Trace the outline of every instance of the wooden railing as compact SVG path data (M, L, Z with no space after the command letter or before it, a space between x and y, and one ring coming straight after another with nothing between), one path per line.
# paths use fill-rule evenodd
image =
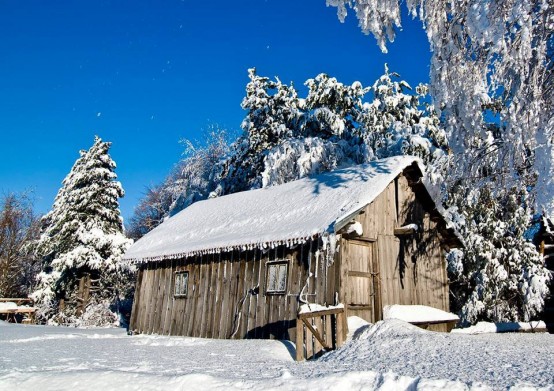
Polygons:
M298 314L297 318L296 351L296 360L299 361L312 358L317 357L326 351L333 350L343 345L346 339L347 327L344 308L333 308L329 309L307 312Z

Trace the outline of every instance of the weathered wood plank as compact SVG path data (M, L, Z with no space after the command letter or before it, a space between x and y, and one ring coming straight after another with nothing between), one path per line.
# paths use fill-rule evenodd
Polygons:
M149 314L149 304L151 297L153 286L153 264L148 264L144 269L145 276L144 283L144 294L143 299L141 305L142 308L140 316L140 333L147 333L147 322Z
M332 321L332 317L329 313L329 315L323 316L324 321L325 341L327 345L328 346L332 348L334 344L333 343L333 336Z
M239 269L237 281L237 297L235 305L235 312L237 316L235 328L235 334L234 338L240 339L244 337L245 324L247 321L247 317L244 316L245 312L245 304L247 296L246 280L246 267L248 255L248 252L243 252L240 258Z
M160 320L158 326L158 333L162 335L166 335L166 321L169 310L168 304L170 291L169 291L172 279L172 274L171 263L166 261L163 265L161 279L162 288L161 309Z
M139 270L137 275L137 279L135 285L135 294L133 302L130 323L130 330L134 332L136 330L138 331L139 326L138 321L138 316L141 312L140 307L143 300L143 295L144 287L143 280L144 274L143 267L139 267Z
M215 293L216 287L215 283L217 276L217 265L214 259L214 254L207 255L208 269L208 294L206 307L204 310L206 313L205 321L206 325L206 329L203 335L208 338L213 338L213 330L212 326L213 322L213 316L215 305L217 298Z
M187 298L176 298L174 302L178 304L176 316L178 320L178 335L192 336L194 322L196 314L196 305L198 297L199 283L199 271L198 257L191 257L181 261L184 268L189 271L189 277L187 294Z
M230 286L229 307L229 320L227 332L227 338L230 338L234 331L235 325L235 315L237 306L238 288L238 282L240 278L240 252L236 251L233 251L231 256L232 258L231 262L232 264L232 272L230 276L230 280L231 284Z
M304 328L303 323L299 319L298 322L296 326L296 340L295 344L296 348L296 361L301 361L305 358L304 349Z
M314 349L313 353L314 355L320 352L322 347L329 348L325 342L322 336L321 329L319 325L321 322L321 318L318 317L314 318L302 319L302 321L306 326L311 333L314 338Z
M158 314L156 307L156 301L158 296L159 290L159 268L157 262L152 269L153 276L152 289L149 305L149 311L148 309L149 314L147 324L147 333L152 335L153 331L153 325Z
M245 337L248 338L255 338L256 331L255 330L256 313L257 301L260 294L251 294L248 298L248 316L247 327ZM259 279L260 267L259 256L260 250L254 250L251 256L251 278L250 285L254 290L259 284ZM259 292L259 286L258 289Z
M232 325L230 325L231 321L232 313L230 302L231 298L232 272L233 265L230 253L226 253L222 255L224 258L223 289L222 314L220 330L219 334L220 338L228 338L231 333L230 328L231 330Z
M191 317L189 327L190 332L186 335L200 337L200 325L202 321L203 301L203 295L204 291L203 286L204 279L203 272L203 257L198 255L195 260L195 267L197 270L197 277L195 281L196 289L194 300L194 306Z
M199 337L205 337L206 333L206 324L207 310L206 312L208 298L209 294L209 265L208 260L206 255L202 255L201 274L201 282L200 286L201 298L199 305L199 321L195 326L196 330L195 334Z
M213 311L212 316L212 338L220 338L220 327L221 311L223 295L222 289L223 287L223 264L221 261L221 253L215 254L214 255L213 259L215 263L215 273L214 294L215 294Z
M266 294L266 269L267 255L262 252L260 254L260 296L257 301L256 314L256 338L265 338L263 326L264 327L266 323L266 304L268 296Z

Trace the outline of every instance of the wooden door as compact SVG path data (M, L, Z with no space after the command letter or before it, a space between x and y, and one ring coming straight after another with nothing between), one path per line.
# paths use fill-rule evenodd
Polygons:
M374 323L382 318L381 311L379 273L376 246L376 242L366 242L349 240L347 243L346 255L346 296L348 316L357 316L371 323Z

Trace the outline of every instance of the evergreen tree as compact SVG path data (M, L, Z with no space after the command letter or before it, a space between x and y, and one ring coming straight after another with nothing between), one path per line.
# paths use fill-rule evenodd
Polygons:
M41 236L35 247L36 253L43 258L43 271L39 275L37 288L32 295L40 309L39 314L44 321L55 324L100 325L114 323L118 320L112 309L127 290L132 289L125 277L130 270L119 262L120 258L132 242L124 236L118 201L124 194L121 184L116 181L115 164L108 153L111 144L96 137L94 144L88 151L81 151L80 156L65 179L57 195L52 209L42 220Z
M462 210L463 222L459 227L460 232L466 240L464 252L453 251L448 258L448 271L451 282L452 309L460 314L463 323L467 324L482 320L497 322L514 321L528 321L537 316L542 310L548 290L550 275L541 257L536 248L526 235L532 217L527 192L513 187L499 195L491 190L491 185L486 185L458 197L457 202L464 206Z
M224 164L221 175L222 181L216 194L225 194L253 188L271 186L338 167L361 163L398 154L415 154L427 161L442 158L446 149L446 136L438 126L439 120L431 106L425 104L423 99L427 91L425 86L418 86L415 94L409 94L410 87L405 81L396 81L399 76L386 68L384 75L377 80L373 87L365 88L358 82L346 85L325 74L321 74L305 82L309 90L306 99L299 98L294 87L256 75L255 70L249 70L250 82L242 105L248 113L243 123L244 134L233 146L231 156ZM364 102L364 96L371 91L374 96L372 103Z
M247 114L241 125L244 133L232 146L229 159L221 166L221 182L214 194L228 194L262 186L260 173L263 171L265 154L284 140L295 136L301 125L301 113L298 107L301 103L293 86L287 86L278 79L272 81L268 78L257 75L255 68L247 70L250 80L246 87L246 95L242 102L242 108L246 110Z

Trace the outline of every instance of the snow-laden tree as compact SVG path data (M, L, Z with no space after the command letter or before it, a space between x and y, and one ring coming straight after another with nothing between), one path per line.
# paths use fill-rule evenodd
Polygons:
M124 194L122 186L116 179L115 169L116 165L108 153L111 144L96 137L93 146L87 151L82 151L63 183L57 195L52 209L42 220L41 238L36 242L35 251L43 259L43 270L39 275L37 287L32 296L39 308L39 315L43 320L53 324L100 325L117 323L118 318L113 309L132 287L128 280L129 267L119 262L121 257L132 241L125 237L118 201Z
M194 143L189 140L182 141L185 145L184 158L177 163L162 183L148 188L145 195L138 204L130 221L127 232L134 239L138 239L160 224L167 218L177 213L193 203L200 200L206 199L219 183L220 161L226 158L229 152L230 144L228 132L214 127L207 133L206 138L202 143Z
M452 255L449 270L454 281L454 307L459 308L465 321L473 322L479 319L500 320L530 318L542 309L544 297L547 293L548 273L535 248L522 236L529 223L529 213L545 213L550 218L554 217L554 35L554 3L546 0L491 1L483 0L407 0L405 4L413 17L419 17L427 34L432 53L430 92L441 118L441 126L445 129L452 152L448 157L432 164L434 171L446 179L443 195L454 219L461 224L460 229L467 241L466 257ZM401 23L400 0L327 0L327 5L338 7L338 17L343 22L349 8L354 9L363 32L373 34L384 52L388 41L393 41ZM453 273L463 266L463 274Z
M255 68L248 69L249 82L246 87L246 95L241 104L242 108L246 110L247 114L241 125L244 133L231 147L230 156L223 165L221 171L221 182L214 194L226 194L258 187L262 185L259 173L263 170L265 153L286 139L294 137L301 125L301 112L298 107L301 103L294 87L285 85L278 79L272 81L268 78L257 75Z
M309 175L347 165L364 163L376 159L403 153L421 156L426 161L442 158L446 145L445 133L437 126L439 121L431 106L424 105L425 86L418 86L416 94L410 94L411 87L405 82L397 80L399 76L385 69L385 74L377 80L372 87L365 88L357 81L348 86L323 73L305 82L309 92L306 98L300 98L292 85L288 86L277 79L274 83L267 78L258 76L253 68L249 72L250 80L242 106L248 111L243 124L244 134L233 146L230 159L225 162L221 173L222 181L216 194L225 194L237 191L280 184ZM365 103L364 98L370 91L373 95L373 101Z
M526 230L530 225L532 215L528 203L528 195L526 191L514 187L505 191L501 196L495 196L496 192L491 191L490 186L484 186L459 197L459 201L466 204L462 213L464 223L458 228L465 239L464 254L456 250L448 258L448 268L453 309L460 312L463 323L475 323L478 319L496 322L511 321L527 321L535 317L541 312L544 305L544 299L548 292L549 273L545 268L542 260L533 243L526 238Z
M520 188L531 185L537 211L554 216L554 26L554 3L549 0L407 0L405 4L413 17L419 17L426 32L432 53L432 63L430 67L430 91L443 120L456 163L451 166L450 176L478 178L484 174L479 170L483 157L488 159L489 170L487 174L508 187L515 185ZM393 41L397 30L401 25L401 0L326 0L328 6L337 7L339 19L344 22L348 8L354 9L363 33L374 35L381 49L386 52L387 41Z

